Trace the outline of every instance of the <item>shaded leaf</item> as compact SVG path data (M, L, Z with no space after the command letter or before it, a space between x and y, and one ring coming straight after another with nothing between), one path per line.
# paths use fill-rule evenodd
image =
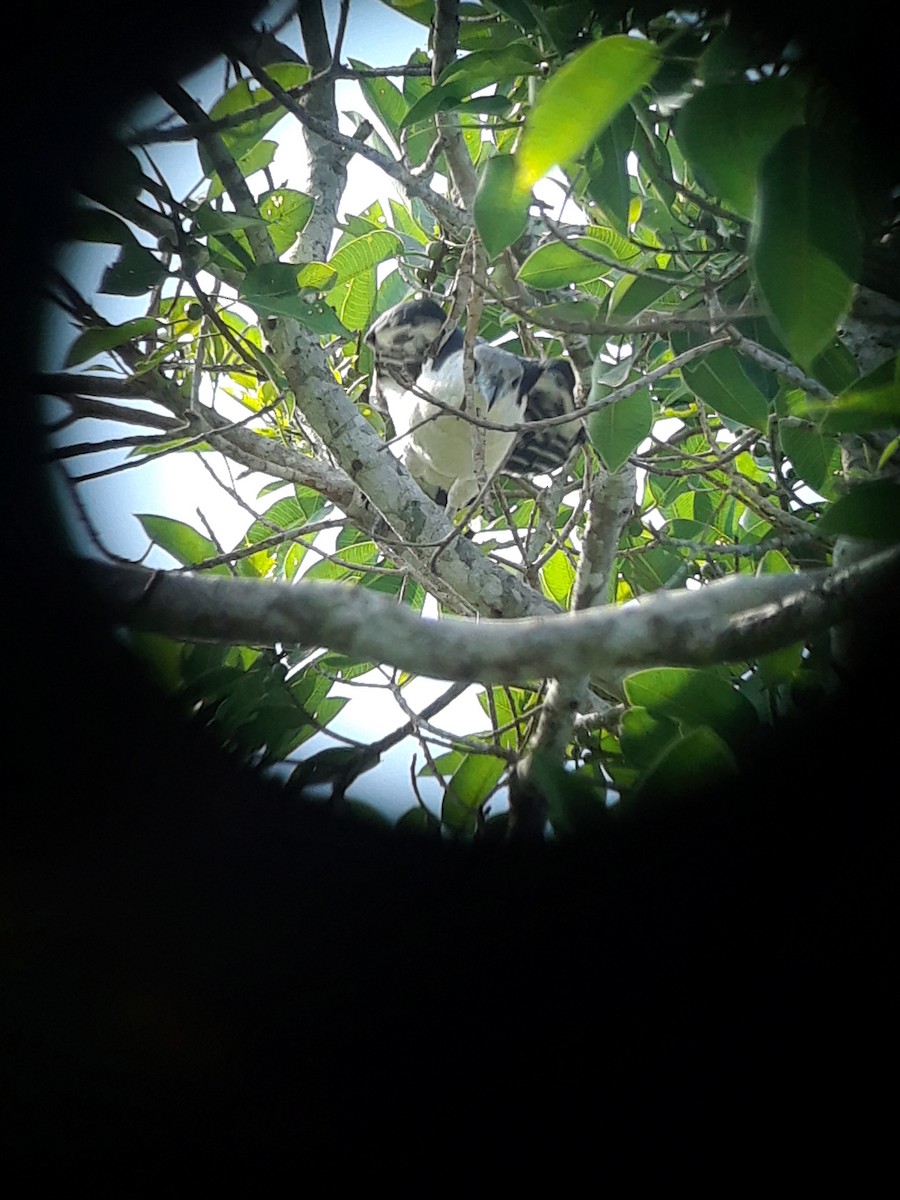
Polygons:
M803 96L795 77L709 84L690 98L678 115L677 130L679 146L710 194L717 196L742 216L750 218L753 214L759 164L788 128L802 121Z
M668 717L653 714L647 709L641 706L636 706L627 710L622 717L620 741L622 753L629 762L639 767L648 767L679 734L678 725Z
M817 531L825 535L845 534L856 537L888 542L900 541L900 487L883 479L871 482L860 484L828 507L818 522Z
M591 442L609 471L613 472L619 469L642 441L648 436L653 423L653 406L648 389L644 388L628 396L611 402L591 414L588 419L588 430Z
M168 273L167 268L155 255L135 241L122 246L114 263L105 270L98 290L107 294L130 296L140 296L151 290L163 281Z
M685 729L708 726L730 741L745 735L759 723L754 706L714 671L667 667L640 671L627 677L624 682L625 693L630 705L643 706L651 713L675 721Z
M600 206L607 218L622 235L626 232L631 198L630 178L627 168L627 158L633 144L636 121L634 113L626 108L619 112L599 137L591 161L587 185L588 194Z
M702 788L715 785L725 776L737 773L737 763L729 747L714 730L706 726L699 726L671 743L639 780L632 794L633 799L645 802L649 799L667 800L693 796Z
M298 268L286 262L256 265L245 277L240 293L243 300L261 316L285 316L294 318L320 334L346 334L346 330L330 307L320 300L309 297L308 293L301 293L297 280Z
M824 435L815 427L792 427L784 425L780 429L780 438L783 449L800 478L817 492L822 493L822 489L832 482L833 474L839 466L839 448L835 437Z
M69 350L64 365L70 367L80 364L97 355L120 346L137 338L155 335L159 328L158 322L152 317L139 317L121 324L103 328L88 329L79 335Z
M822 429L830 433L846 432L865 433L900 426L900 356L887 361L853 384L828 404L816 407L819 414L823 414Z
M703 357L682 367L681 374L691 391L708 406L723 416L765 433L768 426L769 403L745 372L740 356L729 346L722 346ZM688 335L673 334L671 339L674 353L682 353L697 341Z
M776 331L795 359L806 368L832 342L838 322L850 304L853 280L858 272L860 242L854 197L836 147L822 135L815 135L806 128L791 128L762 163L759 180L759 202L751 240L751 264L758 287L767 304Z

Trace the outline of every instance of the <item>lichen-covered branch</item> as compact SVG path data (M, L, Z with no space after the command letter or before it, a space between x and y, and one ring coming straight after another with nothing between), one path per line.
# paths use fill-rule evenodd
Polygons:
M376 659L412 672L450 680L497 683L524 678L573 677L580 669L624 671L650 665L701 666L753 657L795 643L848 618L895 580L900 554L895 546L847 569L732 577L698 589L660 590L635 603L532 619L492 621L436 621L418 616L410 610L368 590L321 583L286 585L220 577L196 577L86 561L81 566L113 622L186 640L255 645L320 644L362 660Z

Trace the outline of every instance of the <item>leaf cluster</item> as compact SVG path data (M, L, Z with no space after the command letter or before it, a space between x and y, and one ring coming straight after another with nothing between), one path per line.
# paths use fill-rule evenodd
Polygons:
M642 27L628 27L617 6L501 0L462 7L461 52L434 82L419 72L429 59L420 49L393 80L351 58L370 132L358 143L407 190L338 220L328 259L303 258L304 231L324 201L273 175L274 128L286 110L246 72L208 106L209 132L199 135L202 184L180 197L154 178L152 146L128 151L128 188L92 192L72 230L72 239L114 247L99 291L137 303L137 314L111 320L64 288L59 299L77 329L65 366L83 371L80 394L66 393L71 425L101 412L83 396L107 397L109 420L141 429L125 398L149 401L176 424L147 442L136 432L128 466L150 465L160 454L225 455L234 469L227 493L250 514L243 537L226 551L209 530L157 514L140 517L147 540L182 567L260 580L330 579L388 594L415 609L453 610L446 593L410 564L374 518L342 511L334 472L353 477L353 464L332 461L267 337L272 322L294 321L379 437L392 433L368 392L373 362L360 336L380 313L418 288L452 302L482 246L480 334L521 354L570 354L582 374L588 443L553 480L499 479L469 523L469 535L485 556L564 610L574 603L591 491L598 477L636 467L641 481L608 578L607 599L615 603L736 573L777 572L827 562L836 535L888 541L900 538L896 484L890 480L900 421L900 369L896 357L865 374L840 339L866 244L878 236L847 119L823 95L823 84L779 52L764 60L723 21L661 13ZM736 770L759 728L829 686L822 645L809 642L760 660L702 670L659 668L626 678L623 705L573 727L564 758L537 759L552 822L560 836L595 827L619 804L680 795L710 775ZM372 664L341 659L317 647L286 647L277 655L246 647L182 646L142 643L194 719L213 723L228 747L263 764L296 763L298 747L333 723ZM544 680L478 690L483 722L463 737L409 717L426 763L417 777L441 783L438 807L418 799L403 823L465 837L490 833L492 807L532 736L547 692ZM369 745L346 740L297 767L296 787L354 779L379 759ZM443 219L455 169L440 135L448 120L458 129L477 185L474 206L454 226ZM842 446L856 438L876 479L848 492ZM312 73L301 63L268 66L280 85L302 98ZM426 26L434 12L428 0L394 0L392 6ZM248 495L234 477L262 465L267 477ZM245 184L237 197L216 156L224 151ZM394 670L379 684L401 698L410 680Z

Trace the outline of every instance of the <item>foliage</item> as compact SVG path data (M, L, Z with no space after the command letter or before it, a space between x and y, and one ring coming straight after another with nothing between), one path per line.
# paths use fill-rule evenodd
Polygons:
M141 518L148 539L182 566L257 580L327 579L383 593L417 610L436 604L372 515L345 516L326 482L302 472L314 460L344 480L353 467L328 455L270 333L273 319L295 320L380 437L391 433L366 393L372 364L361 335L376 316L418 287L452 297L475 255L465 222L448 219L445 182L461 173L436 134L457 129L476 188L471 212L482 248L480 333L519 352L570 353L587 394L589 442L549 487L500 477L469 527L482 553L564 609L572 603L590 501L608 471L640 470L634 511L623 526L607 595L614 603L722 577L829 564L833 535L900 540L895 487L880 480L846 497L841 441L900 425L897 360L862 375L837 333L861 274L861 251L880 237L882 214L855 163L852 124L809 65L742 43L725 18L703 19L644 4L642 23L630 27L617 5L486 2L461 6L460 51L433 82L420 50L391 78L356 58L345 68L375 120L359 127L356 147L399 167L397 196L337 221L327 262L303 256L304 233L324 202L272 173L273 127L286 111L281 86L296 103L309 93L310 68L299 63L249 62L206 110L221 124L204 129L188 107L177 115L199 135L203 181L178 196L157 175L153 158L169 127L149 130L127 153L128 188L93 188L73 225L72 238L117 247L100 292L140 299L138 314L110 321L61 278L57 300L78 329L65 366L80 370L77 387L56 382L71 425L89 417L128 427L129 467L151 466L159 455L225 456L234 467L225 491L250 514L238 545L223 549L210 530L150 514ZM637 804L649 790L675 797L706 773L740 768L765 725L828 685L827 644L820 637L757 661L637 672L624 682L624 703L582 715L566 739L564 760L539 758L538 777L559 835L595 828L612 800ZM264 765L296 761L302 743L334 721L346 701L341 691L373 668L310 645L262 650L134 638L194 719L212 724L228 747ZM292 786L329 785L336 798L404 734L416 733L425 756L418 777L440 780L442 800L430 809L419 796L403 825L468 837L492 832L491 807L535 732L546 680L477 689L484 724L463 738L410 711L408 724L372 747L346 740L301 765ZM392 6L420 23L424 48L434 5L392 0ZM108 443L56 444L60 459L124 444L120 434ZM410 679L384 668L376 681L402 701ZM266 477L249 497L234 479L263 464ZM890 468L896 441L872 458L871 467ZM276 258L259 261L260 238Z

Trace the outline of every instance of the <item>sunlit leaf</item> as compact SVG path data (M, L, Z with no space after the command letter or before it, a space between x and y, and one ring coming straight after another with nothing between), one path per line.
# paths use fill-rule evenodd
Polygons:
M276 254L281 255L293 245L299 233L304 229L310 218L314 209L315 203L312 197L300 191L284 188L264 194L259 203L260 214L267 224Z
M637 91L651 80L660 60L660 52L653 43L625 36L614 36L599 41L579 52L544 84L528 116L517 159L519 189L528 190L555 165L566 163L584 150Z
M357 80L367 102L395 141L399 141L400 124L408 109L408 105L401 92L391 80L384 76L367 77L363 76ZM355 69L364 68L367 64L352 58L350 62Z
M492 258L512 244L525 232L527 225L528 198L514 189L515 161L511 155L495 155L486 162L480 180L474 203L474 217L477 230L488 254Z
M567 609L575 579L575 570L568 555L561 550L557 550L543 566L540 574L542 586L546 595L562 607Z
M401 239L395 232L385 229L377 229L352 239L336 250L329 260L328 265L336 272L338 281L343 282L375 266L398 253L403 247Z
M155 544L170 554L180 563L185 566L194 566L219 555L219 550L213 542L184 522L165 516L150 514L135 514L148 537ZM221 564L210 569L210 573L224 575L230 574L226 565Z

